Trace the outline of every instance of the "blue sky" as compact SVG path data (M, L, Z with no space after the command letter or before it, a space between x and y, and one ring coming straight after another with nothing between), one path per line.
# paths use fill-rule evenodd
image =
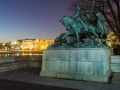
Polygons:
M57 36L66 31L65 28L59 21L62 16L66 15L70 16L71 14L68 10L69 5L72 0L0 0L0 37L0 42L7 42L16 40L20 39L24 39L28 38L33 39L37 38L40 39L55 39Z

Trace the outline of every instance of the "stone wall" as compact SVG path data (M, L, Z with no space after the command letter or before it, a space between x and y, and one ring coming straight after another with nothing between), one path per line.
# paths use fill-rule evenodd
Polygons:
M22 68L31 67L37 67L41 68L42 60L42 56L18 56L14 57L0 57L0 72L11 70Z
M110 67L113 73L114 72L120 72L120 55L112 55L114 56L110 56Z

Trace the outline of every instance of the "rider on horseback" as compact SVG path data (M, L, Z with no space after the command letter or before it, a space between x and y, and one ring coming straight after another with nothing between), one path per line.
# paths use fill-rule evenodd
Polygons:
M83 27L84 31L88 31L88 27L86 26L87 22L87 20L86 13L83 11L79 9L81 8L77 7L76 10L76 14L73 16L72 16L74 20L81 24Z
M101 13L97 12L96 15L100 21L102 26L103 26L103 32L104 34L108 34L108 32L104 23L106 19L105 18Z

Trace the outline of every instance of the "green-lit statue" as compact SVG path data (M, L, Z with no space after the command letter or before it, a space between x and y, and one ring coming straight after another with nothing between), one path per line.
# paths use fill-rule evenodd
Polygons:
M90 13L90 14L91 15L87 16L85 11L82 10L78 7L76 7L76 11L75 15L71 16L63 16L59 21L66 27L66 31L68 32L63 33L54 40L55 42L54 44L48 47L49 48L70 48L68 47L77 48L94 48L109 46L107 45L106 44L106 37L104 38L103 37L107 35L108 32L107 32L105 24L104 25L105 20L104 16L100 13L98 12L95 14L93 14L94 8L94 4L95 0L93 2L93 3ZM104 43L103 41L104 40Z

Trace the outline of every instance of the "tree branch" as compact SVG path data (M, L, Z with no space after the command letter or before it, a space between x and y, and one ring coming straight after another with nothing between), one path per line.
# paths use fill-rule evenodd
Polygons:
M109 0L107 0L109 6L112 14L115 21L116 26L117 30L119 29L118 22L117 24L117 19L114 12L111 4Z

